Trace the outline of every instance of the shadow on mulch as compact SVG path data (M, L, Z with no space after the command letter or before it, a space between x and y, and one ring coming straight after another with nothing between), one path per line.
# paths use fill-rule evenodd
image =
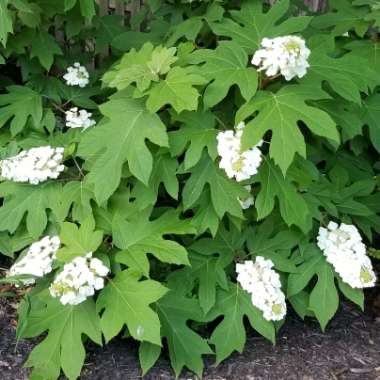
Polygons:
M370 306L364 314L349 303L344 303L324 334L320 330L318 324L312 320L302 321L295 316L289 316L277 339L277 345L273 347L269 342L251 332L248 337L246 346L243 354L236 353L217 367L213 366L211 359L206 361L206 367L203 378L209 380L235 379L258 380L323 380L328 379L337 380L350 379L371 380L380 379L380 318L374 316ZM136 379L153 380L175 379L167 358L162 358L146 376L142 378L137 356L137 345L129 340L117 339L106 346L98 347L90 345L86 363L81 376L81 380L132 380ZM16 349L15 336L15 313L10 303L0 299L0 380L27 380L28 369L21 368L33 346L33 341L20 341ZM198 379L192 373L182 372L180 379Z

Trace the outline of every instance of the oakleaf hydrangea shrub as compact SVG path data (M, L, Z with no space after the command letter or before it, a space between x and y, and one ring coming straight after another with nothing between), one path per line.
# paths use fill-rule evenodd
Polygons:
M185 368L202 375L204 355L214 357L216 365L244 347L247 331L253 330L272 342L289 312L303 318L316 318L324 330L345 297L363 308L363 288L377 286L370 256L377 257L376 240L380 231L379 153L380 149L380 59L378 38L379 12L373 1L330 0L322 13L314 13L298 1L280 0L271 5L261 0L239 1L145 1L138 12L124 16L102 13L94 0L5 0L0 3L0 197L0 252L14 259L6 278L24 291L20 305L17 338L41 337L25 363L31 370L30 379L56 380L62 373L70 380L80 377L88 341L101 345L120 335L138 342L141 368L145 374L166 351L176 376Z

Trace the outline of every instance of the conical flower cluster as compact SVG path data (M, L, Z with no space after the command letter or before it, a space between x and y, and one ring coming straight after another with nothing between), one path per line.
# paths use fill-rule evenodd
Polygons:
M56 148L49 146L42 146L40 147L32 148L28 150L22 151L16 156L1 161L1 178L17 182L28 182L32 184L37 184L51 178L55 180L64 169L62 164L64 148L60 147Z
M310 50L306 47L305 42L302 38L295 36L284 36L271 39L265 37L261 42L262 49L256 51L252 59L252 64L259 67L259 71L265 71L267 76L274 76L280 73L288 81L296 77L302 78L306 73L309 67L308 58L310 54Z
M39 241L32 244L25 255L10 268L8 275L11 276L33 276L29 278L20 279L24 285L30 285L35 283L34 277L42 277L52 271L52 264L55 258L56 253L60 246L60 240L58 236L46 236Z
M56 277L49 289L52 296L59 299L62 304L76 305L86 300L90 296L94 295L95 291L104 288L104 277L108 274L109 270L98 258L92 258L92 253L88 253L85 257L76 257L70 262L64 265L63 269Z
M251 296L252 304L263 312L264 318L268 320L282 320L286 314L286 307L285 296L281 289L281 284L279 274L272 269L274 265L272 261L261 256L257 256L255 262L250 260L246 261L242 264L236 264L237 280L243 289L252 295Z
M224 170L229 178L234 178L238 181L242 181L250 178L251 176L256 174L261 163L262 157L259 147L263 143L261 142L254 147L245 151L241 151L241 139L245 125L242 121L236 128L236 131L232 130L219 132L217 136L217 149L218 153L221 158L219 165L220 168Z
M334 222L330 222L326 228L320 227L317 239L318 246L323 252L327 260L334 268L344 282L355 288L373 287L376 282L376 277L372 267L372 264L366 252L366 247L362 240L360 233L355 226L342 223L339 225Z

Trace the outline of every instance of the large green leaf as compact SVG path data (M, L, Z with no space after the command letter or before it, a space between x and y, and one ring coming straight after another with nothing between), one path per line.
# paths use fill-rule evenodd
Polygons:
M57 258L61 261L68 262L78 256L84 256L88 253L95 252L102 242L103 236L102 231L94 231L95 227L95 223L93 219L89 218L79 227L75 224L66 222L61 226L60 237L61 242L64 246L59 249L57 253Z
M272 134L269 152L270 156L281 169L284 175L292 162L296 153L300 154L304 158L306 155L306 146L303 135L300 130L299 126L299 122L303 122L314 134L339 142L339 136L334 122L327 113L315 107L306 104L307 100L328 98L329 96L323 91L313 87L298 85L289 85L281 88L278 92L274 93L266 91L259 91L255 97L240 108L236 116L237 122L256 115L252 120L248 122L244 130L242 140L242 148L247 149L257 144L267 131L271 130Z
M185 152L184 167L185 169L189 169L199 162L201 158L203 150L206 149L209 155L212 159L215 159L217 155L216 146L216 139L217 131L215 128L215 116L210 112L199 112L184 112L179 116L175 117L174 120L181 123L181 127L175 131L169 132L170 151L173 156L178 156Z
M123 250L117 254L116 258L119 262L123 263L149 277L149 262L147 256L148 252L163 262L175 264L189 264L186 249L174 240L165 239L162 235L175 234L183 234L194 233L195 229L191 225L188 220L180 220L177 212L173 211L167 212L157 219L150 221L150 210L146 210L139 213L136 217L126 220L119 215L114 216L112 223L112 233L115 245Z
M323 330L324 330L328 322L335 314L337 310L339 302L338 292L337 292L334 281L334 273L331 265L323 261L322 261L317 271L318 281L310 295L310 302L309 307L315 314Z
M364 19L368 12L368 10L364 7L355 7L352 1L346 0L329 0L329 12L318 15L312 20L311 26L318 29L328 29L333 36L340 36L354 28L357 35L362 37L368 29L370 23Z
M221 22L211 24L212 31L219 36L227 37L245 50L248 54L252 54L259 46L262 39L266 37L271 38L300 32L306 28L310 22L311 18L307 16L288 17L289 0L281 0L274 3L267 12L262 11L264 7L262 0L253 0L249 1L245 1L239 11L230 11L233 20L224 17Z
M194 86L204 84L208 81L200 75L195 73L191 69L187 69L180 67L175 67L170 70L165 79L156 84L153 85L152 89L148 91L148 99L146 105L150 112L155 112L169 103L174 109L178 113L185 110L196 110L198 106L198 98L200 95L198 91Z
M50 70L51 67L54 61L54 56L58 55L62 55L62 51L61 49L55 40L52 35L44 31L38 31L34 36L31 43L31 58L36 57L38 58L41 64L46 70Z
M159 81L159 76L168 72L171 66L179 58L175 57L176 51L174 47L169 49L161 46L155 48L151 43L147 43L138 51L133 49L124 55L119 63L111 70L104 75L103 80L109 87L116 87L119 91L127 87L133 83L135 83L137 88L141 91L148 89L152 81L156 82Z
M380 83L380 75L375 71L367 67L365 71L361 69L367 65L367 59L356 57L352 55L346 55L340 58L332 58L325 54L322 49L312 49L309 61L310 67L306 76L300 82L312 86L321 86L324 81L328 82L333 90L347 100L361 104L361 93L368 93L370 89L373 89L376 85Z
M139 276L132 271L124 270L116 275L101 292L97 301L97 307L98 311L103 311L100 322L102 331L107 341L111 339L121 331L124 325L127 325L129 333L134 339L142 341L147 341L157 345L161 345L160 330L160 322L157 315L152 309L150 305L158 300L166 293L167 289L158 282L151 280L147 280L139 281Z
M274 343L275 339L275 329L273 323L264 319L262 312L255 308L252 304L250 295L241 289L238 285L230 284L230 289L227 291L219 289L217 296L217 300L215 308L210 313L208 318L212 319L219 316L223 316L223 320L217 325L212 334L209 342L215 346L216 354L216 364L218 364L230 355L234 351L242 352L246 341L246 334L243 319L247 316L251 326L262 335Z
M168 345L171 364L178 377L184 366L195 372L198 376L201 376L203 367L202 355L207 354L212 354L212 351L205 340L187 325L187 320L202 321L202 316L198 302L194 299L186 298L182 295L171 290L165 297L158 301L157 305L157 309L162 326L162 335L166 338Z
M97 200L100 204L109 198L119 185L124 163L128 161L129 171L145 184L148 184L153 165L152 155L146 144L146 138L159 146L168 146L168 141L165 126L157 115L149 113L141 101L132 99L122 91L100 107L101 112L105 117L102 124L91 130L82 138L78 150L79 155L91 161L90 173L88 175L89 182L94 184L94 190Z
M0 95L0 127L4 126L6 122L11 119L10 128L13 136L20 133L26 125L29 120L31 119L36 127L38 127L43 115L42 103L42 99L40 95L31 89L25 86L20 86L14 85L7 88L8 92L9 93Z
M88 336L91 340L100 345L102 344L99 318L96 312L94 303L91 298L77 306L63 305L57 300L46 294L45 300L46 306L31 311L27 318L27 323L22 333L22 337L31 337L38 336L48 329L48 334L46 338L34 348L30 355L26 364L29 367L34 367L30 379L35 380L40 379L55 380L59 377L61 368L68 379L73 380L78 378L85 359L85 351L82 338L83 335Z
M0 196L5 197L0 212L0 231L7 231L14 233L17 229L26 214L26 226L28 231L34 238L38 238L47 226L48 218L47 214L49 209L54 212L59 206L59 202L62 188L60 182L53 182L36 185L23 184L7 182L0 184Z
M241 46L231 42L221 42L217 48L212 50L207 49L199 50L192 54L191 58L191 62L197 64L205 62L200 69L200 73L205 77L211 81L205 91L203 100L206 107L211 107L218 103L225 98L231 86L236 85L238 86L243 97L246 101L250 100L256 91L258 82L257 73L253 67L247 67L248 59L248 55Z

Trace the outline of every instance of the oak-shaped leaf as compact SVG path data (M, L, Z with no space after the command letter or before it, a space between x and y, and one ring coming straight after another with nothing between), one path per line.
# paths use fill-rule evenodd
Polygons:
M34 124L34 125L38 127L43 115L42 102L42 98L40 94L25 86L12 85L12 86L7 87L8 93L0 95L0 127L4 126L7 121L11 120L10 125L10 129L13 136L21 132L31 118Z
M100 106L100 110L105 117L102 123L88 132L81 140L78 150L78 155L91 161L90 170L87 181L94 184L94 191L97 201L101 203L108 199L117 188L120 182L123 166L127 161L130 172L144 184L148 184L153 165L152 155L146 144L147 139L160 146L169 146L165 126L157 115L149 113L141 100L131 99L126 92L120 92L114 96L106 103Z
M306 146L303 134L301 133L299 123L302 122L315 134L332 140L337 143L340 141L338 132L335 123L327 113L313 106L308 105L305 101L316 99L329 98L328 94L318 88L299 85L290 85L282 87L277 93L265 91L259 91L252 100L244 104L239 110L236 117L237 123L249 117L255 116L252 120L248 122L244 130L242 140L242 148L247 149L255 145L263 138L264 134L270 130L272 133L269 152L270 156L285 174L293 160L296 153L304 157L306 156Z
M27 318L27 322L22 331L22 337L35 337L48 330L47 337L33 349L25 365L33 368L30 379L39 379L56 380L59 376L62 369L67 378L71 380L75 380L79 377L85 358L85 351L82 338L84 334L97 344L102 345L99 316L96 311L94 302L91 298L76 306L68 305L62 305L58 300L51 297L47 290L43 299L46 305L40 308L32 309Z
M160 322L156 312L153 311L150 305L160 299L168 290L158 282L151 280L140 280L140 276L134 270L125 270L120 272L113 278L109 280L107 286L101 291L97 301L97 310L102 313L100 322L101 328L107 342L119 333L125 324L131 336L137 340L150 342L157 345L161 345L160 328Z
M26 226L28 231L34 238L38 238L47 226L48 218L48 210L52 210L54 214L58 214L58 210L60 206L59 202L62 189L61 183L57 182L49 182L37 185L32 185L21 183L3 182L0 186L0 196L4 197L3 203L0 209L0 231L8 231L14 234L26 214Z
M200 68L200 73L212 82L206 88L203 101L206 107L211 107L223 100L226 96L232 85L237 85L243 97L246 101L250 100L255 93L257 88L258 81L257 70L253 67L247 67L248 61L248 55L242 47L232 42L221 42L216 49L204 49L195 51L190 58L190 62L195 64L204 63Z
M223 315L223 320L217 325L212 334L209 342L215 346L216 356L216 364L218 364L230 355L235 350L241 353L244 348L246 340L246 333L243 321L246 315L251 326L263 336L274 343L275 339L275 330L273 322L265 320L261 311L254 307L251 301L251 296L238 285L230 283L228 290L219 289L217 295L217 300L215 306L206 317L209 321Z
M187 298L173 290L167 293L167 295L157 302L157 310L162 326L162 336L166 338L168 345L171 364L177 377L185 366L196 373L200 377L203 369L203 362L202 355L208 354L212 354L212 351L207 343L207 341L187 325L189 320L198 321L202 321L203 318L199 304L196 299Z
M127 220L116 213L112 222L112 234L115 245L122 250L116 254L117 261L123 263L149 277L149 262L147 254L151 254L162 262L180 265L189 265L186 249L176 241L164 238L164 235L173 234L193 234L195 231L189 220L179 218L179 213L173 210L168 211L158 218L152 221L150 219L150 209L142 210L137 216Z
M257 0L243 2L240 11L230 11L232 19L228 18L223 18L221 22L217 22L211 23L211 28L216 35L230 38L234 42L245 50L249 55L258 49L263 38L271 38L295 33L303 31L311 21L311 17L306 16L288 17L289 0L284 0L278 1L271 6L267 12L264 12L264 5L262 1Z

